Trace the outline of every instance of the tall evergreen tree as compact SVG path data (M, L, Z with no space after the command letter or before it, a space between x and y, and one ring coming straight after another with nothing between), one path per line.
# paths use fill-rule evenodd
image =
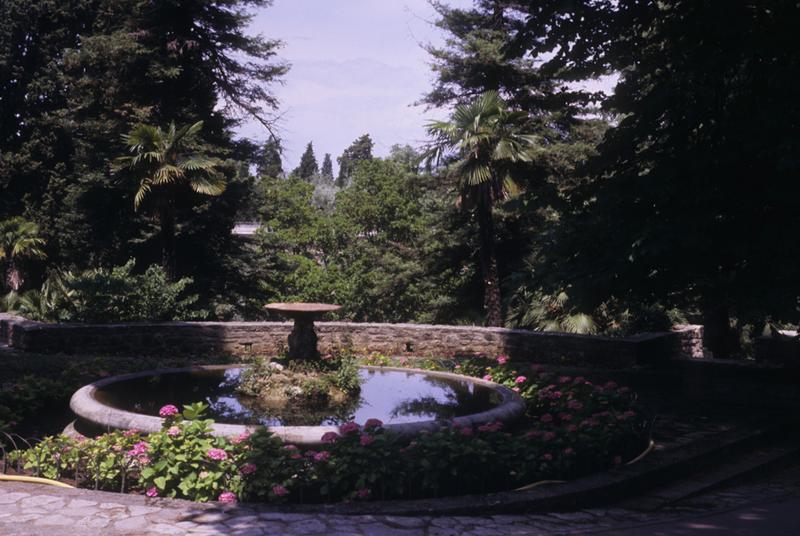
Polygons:
M275 178L280 178L284 173L282 165L282 145L280 140L274 136L270 136L269 140L265 143L256 156L257 172L259 176L265 176Z
M37 110L8 104L21 110L25 127L0 141L0 158L9 159L17 170L5 178L6 165L0 165L0 205L35 215L55 263L79 267L95 264L121 264L133 254L146 263L158 257L157 237L148 220L132 212L132 196L136 193L112 178L110 162L119 152L120 138L136 124L192 123L204 119L203 143L208 154L223 159L241 153L229 130L246 113L268 124L275 101L268 84L286 71L286 66L273 60L280 43L244 34L250 18L244 9L270 5L264 0L221 0L140 2L136 0L69 0L63 1L15 0L0 4L0 63L23 67L26 77L10 76L11 84L26 83L28 97L39 91ZM231 243L228 230L243 190L232 184L223 195L198 207L176 206L176 216L187 248L226 248ZM220 167L230 180L236 176L234 165ZM211 261L211 255L197 254L200 264ZM5 90L0 115L6 116ZM25 49L28 58L14 56ZM193 225L181 225L191 215ZM10 71L0 68L0 78Z
M337 160L339 167L339 172L336 181L337 186L340 188L346 187L358 163L362 161L367 161L373 159L372 150L374 143L368 133L355 140L343 153Z
M332 181L334 180L333 172L331 156L329 153L325 153L321 170L321 175L326 178Z
M310 180L315 174L319 173L319 167L313 149L313 142L309 142L301 158L298 167L291 174L303 180Z
M596 301L608 296L664 303L698 311L705 326L706 345L719 358L737 354L738 335L730 330L735 316L741 322L759 324L768 314L796 321L797 277L791 272L800 259L800 249L795 241L782 240L781 235L799 224L798 165L800 107L790 88L800 73L800 54L791 41L800 16L796 3L784 0L726 4L724 25L719 21L719 6L704 2L674 1L644 2L622 1L612 11L627 15L628 26L609 27L620 34L610 42L628 46L606 59L623 65L623 76L608 107L620 114L620 122L608 132L590 169L596 179L585 191L586 210L579 211L569 229L573 230L565 265L583 295ZM590 48L564 52L563 63L580 65L599 56Z

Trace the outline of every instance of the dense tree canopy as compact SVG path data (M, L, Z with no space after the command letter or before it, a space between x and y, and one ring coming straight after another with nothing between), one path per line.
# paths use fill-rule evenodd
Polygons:
M14 277L42 291L17 295L31 311L53 310L70 282L108 276L136 278L161 261L174 281L185 281L195 313L218 318L260 318L263 301L289 299L333 301L343 304L343 317L364 320L471 322L540 329L615 334L668 327L671 321L704 322L708 347L720 356L738 354L740 334L757 333L763 323L796 324L799 291L792 271L800 254L789 236L797 222L798 105L792 92L800 63L793 33L800 19L796 1L731 2L722 9L714 3L683 0L597 0L592 2L480 0L460 9L434 1L444 43L428 47L435 80L420 103L452 118L432 129L429 143L450 150L432 166L415 147L395 145L384 159L373 154L374 141L365 133L342 152L335 182L331 156L325 153L321 168L309 142L297 168L286 178L279 132L265 131L263 141L236 140L232 132L246 115L271 128L277 104L270 86L288 70L276 57L280 42L246 33L251 10L269 6L267 0L62 0L7 0L0 4L0 220L3 230L27 221L45 258L13 267ZM120 174L113 161L127 150L123 136L151 127L200 123L204 125L186 150ZM169 214L134 210L138 197L162 187L157 161L183 172L182 179L224 181L225 191L184 188L145 201L170 208ZM253 240L230 235L235 220L257 220L262 227ZM604 91L589 91L587 82L604 75L618 82ZM160 153L142 137L130 157ZM163 263L165 221L175 260ZM502 114L513 114L513 129L497 128ZM505 140L524 133L525 151ZM486 104L489 93L499 106L468 115ZM68 318L71 313L39 315L51 319Z

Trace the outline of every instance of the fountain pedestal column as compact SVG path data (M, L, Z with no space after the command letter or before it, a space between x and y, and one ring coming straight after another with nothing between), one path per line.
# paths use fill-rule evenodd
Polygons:
M316 303L274 303L266 305L266 309L277 312L293 320L294 326L288 338L288 357L293 360L313 360L319 358L318 341L314 326L314 321L326 313L338 310L340 306L336 305Z

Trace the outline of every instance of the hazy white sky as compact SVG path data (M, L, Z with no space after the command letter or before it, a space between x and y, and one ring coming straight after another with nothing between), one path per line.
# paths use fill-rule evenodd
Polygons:
M283 85L273 87L281 102L282 120L278 128L284 140L284 167L288 172L295 167L308 141L314 141L315 153L320 164L325 152L331 153L336 168L336 158L357 137L368 132L375 142L374 154L385 156L393 143L419 144L425 139L424 124L437 113L425 113L422 107L412 105L431 87L432 76L428 56L420 45L424 43L440 43L444 36L431 24L436 15L426 0L275 0L272 7L258 12L252 24L251 32L283 40L285 45L278 55L292 65ZM251 122L241 126L240 135L256 140L264 140L268 135L261 126ZM451 6L470 6L472 0L448 0Z

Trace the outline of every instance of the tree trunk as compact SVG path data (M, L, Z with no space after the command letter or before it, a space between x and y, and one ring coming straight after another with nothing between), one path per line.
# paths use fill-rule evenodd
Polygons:
M175 220L173 208L169 200L165 200L160 203L159 210L160 235L161 243L161 265L169 282L175 281L176 275L175 246Z
M490 326L502 326L501 298L498 265L495 248L491 196L488 188L484 187L480 193L477 206L477 216L479 228L480 246L480 262L484 285L484 309L486 314L485 325Z
M738 334L731 327L730 311L727 305L722 305L720 301L715 303L709 303L704 307L703 316L703 344L712 354L713 358L734 358L739 352L740 348Z
M18 264L12 256L7 262L5 274L5 283L8 290L18 292L24 283L24 279Z

